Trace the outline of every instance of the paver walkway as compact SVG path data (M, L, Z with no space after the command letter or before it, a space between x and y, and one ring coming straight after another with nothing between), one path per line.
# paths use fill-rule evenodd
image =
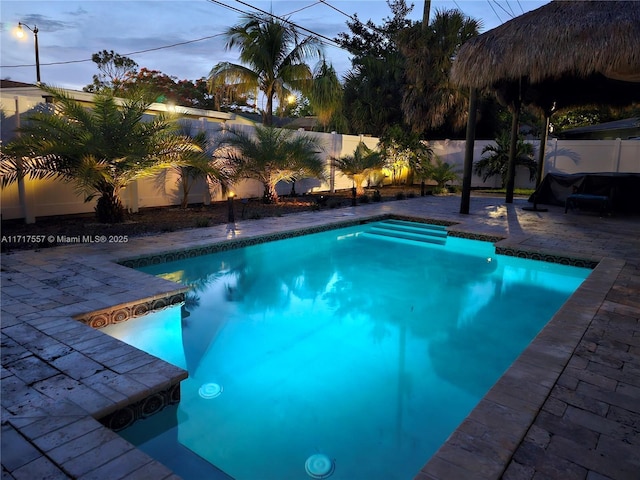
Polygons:
M144 299L151 302L181 290L176 285L118 265L114 261L204 245L384 214L395 214L457 222L451 230L505 237L497 246L507 250L595 260L600 263L589 278L457 430L417 475L415 479L640 479L640 217L601 218L590 213L563 213L562 207L550 207L547 213L522 211L523 200L507 205L499 198L473 197L470 215L459 215L459 197L427 197L400 201L285 216L134 239L125 244L89 244L2 255L2 479L163 479L178 478L156 461L149 458L96 420L132 402L141 401L184 378L185 373L70 318L98 310L117 309Z

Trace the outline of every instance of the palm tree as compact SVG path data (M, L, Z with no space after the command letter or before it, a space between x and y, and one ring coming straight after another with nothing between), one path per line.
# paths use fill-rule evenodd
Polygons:
M419 147L412 149L412 154L409 158L409 164L416 177L421 181L421 196L425 196L426 190L425 186L426 180L430 179L433 171L432 159L437 158L431 147L420 142Z
M453 59L463 43L479 33L480 23L466 16L458 10L437 11L432 23L426 27L419 23L400 33L397 40L401 51L405 57L405 68L406 86L402 101L402 109L404 113L404 119L417 133L437 128L449 121L452 127L457 128L464 126L467 110L465 93L453 86L449 80L449 73Z
M336 168L353 181L357 195L361 195L365 192L362 184L369 174L377 170L381 170L385 165L385 161L381 153L373 150L368 147L361 141L356 148L353 155L349 155L334 159Z
M318 156L322 148L318 142L308 135L302 135L292 131L266 126L256 126L255 135L250 135L241 131L229 130L229 134L223 137L214 155L223 160L234 173L234 178L256 179L264 185L263 203L277 203L276 184L280 181L288 181L308 177L318 178L324 180L324 163Z
M436 182L436 186L434 189L434 193L443 193L446 189L446 185L448 182L458 180L458 173L454 166L442 161L439 157L435 156L435 160L429 169L428 177Z
M300 40L296 30L283 21L267 15L250 15L243 17L244 23L229 28L226 32L228 40L225 48L239 47L242 65L224 62L215 65L209 73L209 83L211 92L216 86L232 84L242 93L252 93L260 89L266 97L266 107L262 121L266 125L272 125L274 97L283 105L292 91L305 91L309 86L312 76L311 68L304 61L309 57L321 57L321 50L319 40L312 36Z
M107 223L115 223L124 221L124 208L119 197L120 192L132 181L154 175L165 169L184 162L189 155L200 152L200 148L186 137L175 134L174 124L163 117L156 117L148 122L142 120L149 104L139 98L127 99L120 107L111 93L107 92L96 94L93 107L89 110L58 88L43 87L44 91L54 98L55 113L37 112L29 116L27 124L20 129L21 136L7 146L4 153L6 158L0 165L0 185L6 186L25 176L37 179L57 178L74 183L79 194L83 194L87 202L98 196L95 212L99 221Z
M316 70L308 97L312 108L318 118L318 122L322 125L324 132L327 132L327 128L333 117L339 112L342 105L343 89L336 72L332 65L328 65L324 59L323 59Z
M204 179L209 187L220 187L223 194L225 193L228 187L229 177L229 173L223 164L212 157L209 152L209 143L206 132L200 131L195 134L191 134L189 124L183 124L180 130L181 134L191 139L198 148L196 152L186 152L180 164L176 166L182 193L181 208L187 208L188 204L188 198L191 188L196 181Z
M495 140L496 144L489 144L483 148L482 154L489 153L489 155L476 162L474 166L474 171L477 175L481 175L484 181L493 176L500 175L503 189L507 181L507 175L510 145L510 132L505 130ZM537 163L533 158L534 152L533 145L525 142L522 136L519 136L516 145L515 166L519 165L528 168L530 176L530 181L534 180L537 172Z

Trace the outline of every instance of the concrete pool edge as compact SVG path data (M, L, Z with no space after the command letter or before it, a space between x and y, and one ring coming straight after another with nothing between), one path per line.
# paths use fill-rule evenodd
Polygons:
M403 215L388 214L330 223L317 227L283 231L276 234L247 238L240 241L228 240L191 250L195 256L208 254L288 238L322 232L391 218L446 225L454 228L449 231L450 236L494 243L497 254L587 268L594 270L517 359L417 475L414 480L435 479L449 480L453 471L480 479L499 479L570 358L577 345L622 267L625 262L606 258L602 259L522 246L518 243L521 239L455 229L456 222L440 221ZM120 260L119 264L132 268L179 259L177 250L153 255ZM594 278L601 293L601 299L591 293ZM512 389L522 388L526 382L525 397L513 393ZM568 325L578 337L567 338ZM548 338L549 332L558 330L553 342ZM558 355L549 355L548 351L557 351ZM504 418L512 419L505 425ZM575 323L566 321L575 317ZM496 436L486 436L497 431Z
M514 453L523 440L560 376L569 363L572 356L623 267L625 262L619 259L603 258L590 275L554 316L446 441L416 475L413 480L449 480L453 478L472 478L480 480L499 479L507 469Z
M537 367L533 362L532 349L543 344L538 339L558 317L566 309L572 310L572 301L589 282L585 281L581 286L564 304L535 339L504 374L417 475L414 480L435 479L449 480L458 467L467 475L486 471L488 476L477 476L483 479L499 478L548 395L562 369L551 370ZM280 231L276 233L238 239L230 239L196 247L120 259L115 262L130 269L238 248L289 238L323 232L388 219L398 219L449 226L448 234L453 237L484 241L493 243L498 254L594 269L587 280L602 272L608 259L598 259L582 256L574 256L561 252L525 247L519 244L520 238L511 238L455 228L456 222L394 214L384 214L334 222L312 227ZM518 385L511 377L542 385L544 390L536 399L524 398L500 390L512 383L513 388L522 387L522 382ZM506 437L494 437L488 441L481 432L485 429L491 432L496 429L503 434L505 415L518 423L509 423ZM566 365L580 338L576 338L574 347L562 354L562 368ZM442 476L421 476L425 473L430 475L438 471L441 459L446 474ZM499 460L499 472L487 467L493 465L495 458ZM580 332L586 331L589 321L577 327ZM601 286L607 292L614 279ZM559 344L547 344L546 348L557 348ZM552 366L547 357L547 367ZM471 454L479 448L478 455ZM471 471L462 466L472 466ZM566 343L564 336L559 342ZM589 301L594 298L589 296L585 299ZM449 461L454 457L458 461ZM435 472L431 470L435 464Z

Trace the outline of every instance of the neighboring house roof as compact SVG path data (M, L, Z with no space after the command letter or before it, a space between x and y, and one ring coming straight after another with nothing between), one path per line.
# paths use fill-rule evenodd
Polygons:
M314 127L318 124L317 117L315 116L307 116L303 117L295 118L290 122L285 125L285 128L290 129L303 129L307 131L312 131Z
M631 118L582 127L565 130L557 134L559 139L614 139L619 138L623 139L636 138L640 138L640 116Z
M32 84L21 82L19 82L7 79L0 79L0 88L24 88L33 87L37 88L36 84Z
M241 112L237 114L239 115L255 124L262 124L263 119L263 115L261 113ZM284 127L293 120L289 117L281 117L273 114L272 119L272 123L274 127Z
M177 106L153 102L148 109L148 113L152 114L167 113L175 113L187 118L198 119L204 119L208 121L237 123L248 125L253 125L253 122L235 114L175 105ZM37 85L11 81L12 80L0 80L0 97L21 96L35 98L46 98L48 95L40 89ZM67 89L62 89L70 96L77 101L86 104L92 104L95 94L87 92ZM123 99L117 99L123 102Z

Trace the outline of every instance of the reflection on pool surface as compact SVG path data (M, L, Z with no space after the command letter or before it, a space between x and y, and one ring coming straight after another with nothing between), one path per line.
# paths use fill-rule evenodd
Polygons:
M310 478L304 464L315 454L331 459L331 479L411 479L590 272L590 270L496 255L490 243L448 237L442 245L435 243L417 244L361 235L373 226L365 225L258 245L140 269L191 286L185 305L105 328L106 332L188 370L189 378L182 383L182 400L174 413L178 426L171 431L179 443L237 480L281 480ZM152 417L133 426L138 432L154 430ZM136 441L136 432L123 434ZM154 441L146 437L140 446Z

